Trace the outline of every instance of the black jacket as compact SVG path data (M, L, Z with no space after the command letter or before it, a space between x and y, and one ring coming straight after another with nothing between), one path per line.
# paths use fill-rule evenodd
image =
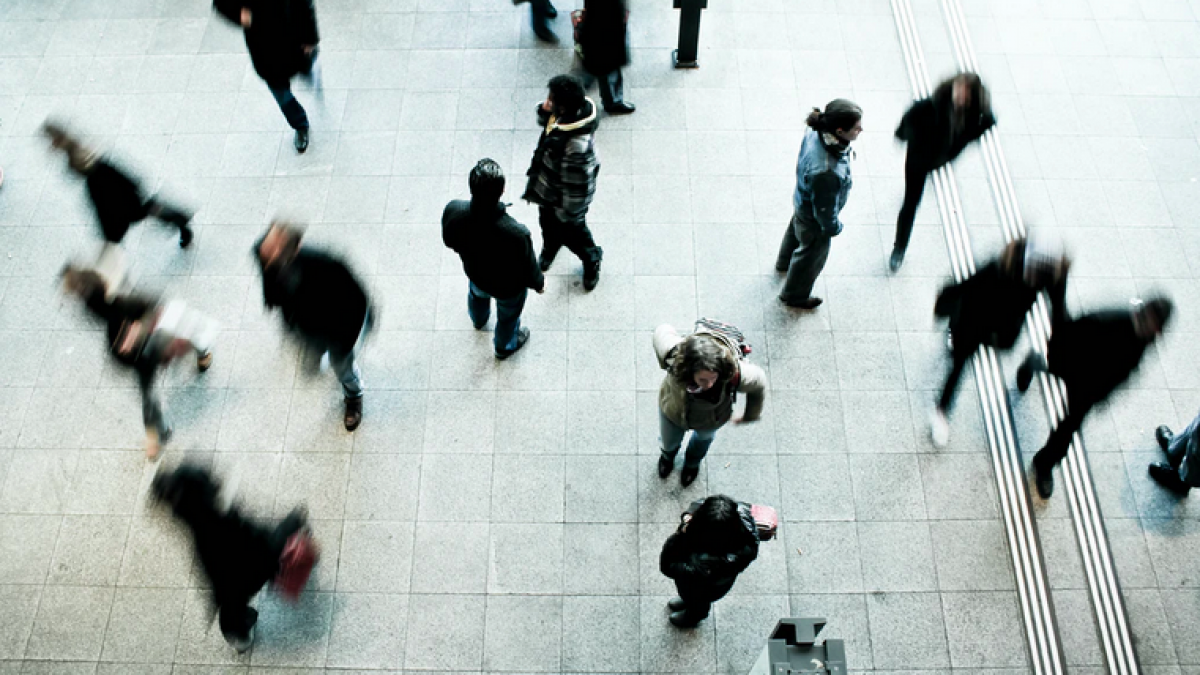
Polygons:
M86 175L86 186L106 242L119 243L132 225L144 219L147 215L145 201L141 188L135 180L115 166L104 159L98 159Z
M161 342L148 339L132 353L119 352L116 344L122 328L128 321L153 321L153 314L158 305L157 300L146 296L126 295L107 299L100 290L83 300L89 313L104 324L109 351L114 360L136 373L143 396L149 395L154 383L154 377L163 364Z
M1124 309L1098 312L1064 320L1054 326L1048 348L1048 359L1049 372L1063 380L1073 404L1080 399L1092 402L1100 402L1126 380L1138 366L1149 343L1136 333L1131 311Z
M757 530L747 506L739 509L743 526L748 529L744 545L731 552L713 552L706 550L705 543L681 530L670 536L665 543L660 556L660 571L666 576L674 580L681 596L688 601L710 602L720 599L731 589L737 577L757 557L758 547Z
M896 138L908 142L908 162L914 162L928 171L932 171L954 160L968 144L980 138L996 121L990 110L982 111L975 106L965 114L963 123L956 131L952 124L952 104L948 95L945 100L932 98L921 99L915 102L904 115L895 133Z
M341 260L323 252L302 248L290 264L281 270L263 269L257 252L262 240L254 246L255 258L259 263L263 278L264 302L268 308L281 308L285 324L307 339L335 352L349 353L355 346L367 320L369 301L363 286Z
M478 208L472 202L457 200L451 202L445 207L442 219L442 231L444 244L458 253L462 260L464 271L470 280L483 291L497 298L511 298L527 288L537 290L543 287L544 281L529 230L506 213L504 204Z
M584 0L585 17L580 29L580 42L583 52L583 67L593 75L602 76L627 65L630 61L626 20L628 11L625 0Z
M1003 272L999 262L995 260L978 269L974 275L959 283L951 284L942 289L935 305L935 315L948 318L956 355L969 356L982 344L1001 349L1010 349L1019 337L1027 314L1042 291L1048 292L1055 324L1061 321L1065 315L1066 276L1060 283L1047 287L1032 287L1019 277Z
M281 85L294 76L309 69L312 60L303 51L303 45L316 45L319 40L315 11L311 0L214 0L213 5L217 12L239 27L242 7L250 8L251 14L251 26L244 29L245 40L256 72L268 84Z

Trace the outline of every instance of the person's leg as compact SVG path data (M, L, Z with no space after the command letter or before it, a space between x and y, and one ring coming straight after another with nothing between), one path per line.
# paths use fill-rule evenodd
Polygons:
M704 598L695 594L690 588L677 582L676 586L682 608L669 614L669 621L678 628L691 628L709 616L711 608L711 602Z
M144 426L146 433L146 455L152 459L158 456L162 443L168 442L172 432L156 392L148 385L142 385L141 390Z
M1166 453L1171 466L1178 467L1184 462L1188 448L1192 444L1191 442L1200 427L1200 416L1196 417L1185 430L1178 434L1174 434L1171 439L1166 448Z
M1051 433L1044 447L1033 457L1032 464L1035 471L1038 491L1043 498L1048 498L1053 489L1052 469L1059 464L1068 452L1073 435L1080 427L1084 418L1094 403L1081 397L1072 399L1068 390L1068 412L1066 416Z
M240 653L247 651L253 642L253 630L258 618L258 614L256 610L248 605L248 599L241 602L222 604L219 611L219 624L223 635L227 642Z
M361 372L357 363L354 352L340 353L330 349L330 364L343 388L346 400L361 399L363 392Z
M268 83L268 87L288 122L291 127L298 131L308 129L309 123L304 109L295 97L290 88L290 84L285 81L281 83Z
M904 252L908 245L914 224L915 216L921 200L928 172L924 166L913 160L910 151L905 164L905 192L903 204L897 218L896 232L894 242L894 250Z
M792 254L785 283L779 298L789 304L810 302L818 299L812 297L812 290L827 261L831 246L831 237L819 231L819 226L797 218L799 225L797 236L800 245Z
M777 272L784 273L788 271L791 260L793 254L800 245L800 240L797 233L799 230L799 224L796 216L794 213L788 224L778 252L775 267Z
M539 262L542 270L545 271L549 269L563 245L563 224L557 220L554 207L539 206L539 224L542 235L542 247L539 257Z
M603 253L603 249L597 245L584 217L571 218L562 210L556 210L555 217L562 225L562 234L564 245L576 255L583 262L583 285L585 290L592 291L598 282Z
M1027 390L1031 383L1035 374L1047 370L1047 365L1045 359L1036 352L1030 351L1026 358L1019 367L1016 376L1016 383L1019 391L1023 393Z
M189 225L192 218L192 214L163 202L155 196L149 199L146 204L147 214L153 216L160 221L177 227L180 232L180 247L187 247L192 241L194 234Z
M957 348L952 356L953 361L942 391L937 408L947 415L951 410L953 405L953 399L963 371L971 355L964 353Z
M659 418L660 426L660 463L665 463L672 468L676 456L681 446L686 430L673 422L660 410Z
M531 20L534 33L541 39L549 41L556 41L557 37L549 27L549 21L552 17L553 11L551 0L530 0L531 12Z
M519 294L510 298L497 299L497 319L494 336L494 348L497 353L511 352L519 347L520 318L527 296L527 291L523 290Z
M613 71L597 77L598 89L602 104L605 109L611 108L616 104L621 102L623 98L623 93L622 78L620 68Z
M468 313L474 326L477 330L485 327L490 317L491 296L478 289L473 283L469 282L468 297Z
M708 430L692 430L692 434L685 454L684 463L684 469L698 469L715 438L717 431L715 428Z

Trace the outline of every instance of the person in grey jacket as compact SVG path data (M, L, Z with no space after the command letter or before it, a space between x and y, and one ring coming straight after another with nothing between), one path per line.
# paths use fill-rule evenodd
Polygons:
M1182 497L1187 495L1192 487L1200 487L1200 424L1200 416L1197 416L1181 434L1174 434L1166 425L1157 427L1155 434L1156 441L1167 456L1168 463L1152 463L1148 469L1149 474L1158 484Z
M673 471L675 459L687 430L692 431L680 477L682 486L688 487L698 475L699 467L719 429L732 419L737 392L743 392L748 396L743 416L733 421L737 424L756 421L761 414L766 386L766 375L760 367L738 358L738 347L722 334L701 330L682 338L672 326L663 323L654 331L653 344L660 367L668 372L660 387L660 458L658 464L659 477L664 479Z
M814 309L824 301L812 295L812 289L827 260L831 245L831 239L843 230L839 215L846 202L852 185L849 146L861 133L862 108L847 99L835 99L828 104L824 112L814 108L806 120L809 128L804 137L797 164L797 184L793 199L794 213L783 238L775 266L778 272L788 274L779 299L788 306L804 309Z

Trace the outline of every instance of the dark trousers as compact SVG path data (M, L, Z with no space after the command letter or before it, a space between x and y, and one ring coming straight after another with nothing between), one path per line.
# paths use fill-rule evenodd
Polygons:
M1104 399L1106 395L1098 395L1094 392L1077 391L1064 381L1067 398L1067 413L1065 417L1050 434L1044 446L1033 458L1034 467L1041 472L1048 471L1059 464L1067 454L1074 434L1079 430L1085 417L1092 407ZM1021 370L1034 373L1045 369L1043 361L1032 352L1022 365Z
M250 639L252 630L258 618L258 612L248 604L258 589L248 596L228 597L218 598L219 606L219 624L226 641L232 644L243 643ZM273 529L268 537L267 553L273 561L278 561L283 552L288 539L306 526L306 519L299 510L294 510ZM270 580L264 579L263 584Z
M299 130L309 128L308 118L304 109L295 97L290 88L290 83L286 82L279 83L268 83L269 88L290 126L294 129Z
M780 298L786 302L799 302L809 298L816 281L825 265L830 251L832 237L824 233L816 222L800 218L794 214L786 230L777 256L776 269L787 270L787 277Z
M676 586L680 599L684 601L687 621L698 622L709 616L712 603L726 595L733 586L733 580L715 587L711 586L700 587L676 580Z
M903 204L899 213L897 220L894 249L906 250L910 239L917 210L921 201L927 177L930 170L925 164L914 160L910 152L906 159L905 168L905 192Z
M572 218L560 209L541 205L539 209L539 224L541 229L543 242L543 256L547 259L552 259L564 245L586 265L600 262L602 252L601 247L597 245L584 217Z
M944 413L949 413L953 405L953 400L964 369L974 351L955 350L952 355L952 364L942 391L937 408Z
M590 87L593 80L597 83L602 104L606 108L623 101L623 79L621 70L618 68L611 72L603 75L597 76L584 71L584 78L585 86Z
M532 24L535 32L549 32L550 11L553 6L551 0L530 0Z
M517 295L506 298L494 298L497 306L497 320L494 332L494 348L496 352L510 352L517 348L521 314L527 297L527 290L523 290ZM477 287L474 283L469 283L468 312L476 328L484 328L490 316L490 307L493 297Z

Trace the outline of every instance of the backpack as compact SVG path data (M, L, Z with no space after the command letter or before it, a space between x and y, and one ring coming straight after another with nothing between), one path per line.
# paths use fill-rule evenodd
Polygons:
M693 333L706 333L714 335L726 343L737 355L739 363L739 368L730 381L728 386L732 389L732 396L735 403L737 390L740 385L741 373L740 362L747 359L752 350L751 345L747 342L743 333L735 325L703 317L696 321Z

